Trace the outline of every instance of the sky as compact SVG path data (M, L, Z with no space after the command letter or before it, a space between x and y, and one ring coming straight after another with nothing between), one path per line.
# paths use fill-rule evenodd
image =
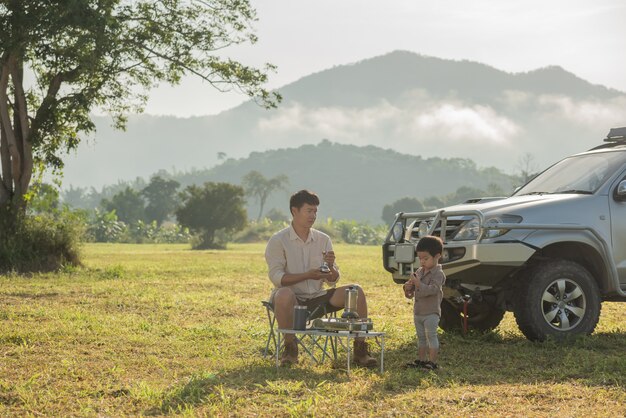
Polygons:
M313 73L339 65L352 63L396 50L404 50L444 59L477 61L508 72L523 72L555 64L590 82L626 92L626 1L622 0L472 0L442 0L434 1L412 0L249 0L257 12L258 21L254 25L259 41L253 45L238 46L226 52L229 56L246 64L261 67L268 62L278 66L265 87L275 89ZM191 77L174 87L164 85L152 90L144 112L151 114L185 117L215 114L233 107L247 100L246 96L236 93L219 93L207 83Z

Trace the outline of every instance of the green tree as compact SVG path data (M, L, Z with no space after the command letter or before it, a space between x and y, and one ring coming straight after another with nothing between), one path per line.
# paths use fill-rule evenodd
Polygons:
M150 183L141 191L141 195L147 200L147 204L145 208L145 216L148 221L156 221L157 225L161 225L174 211L177 207L178 201L177 191L181 184L174 180L166 180L159 176L154 176L150 179Z
M244 176L242 180L242 184L244 187L247 195L251 196L257 199L260 207L257 218L257 222L261 219L267 198L275 191L280 189L284 189L289 182L288 176L282 174L270 179L267 178L254 169Z
M194 247L198 249L219 248L224 246L216 241L216 232L221 231L226 235L230 233L242 230L246 226L247 214L245 208L244 191L242 187L226 183L219 183L207 182L201 187L194 185L188 186L181 194L181 205L176 211L176 216L180 225L188 228L199 236L200 242Z
M237 90L251 97L266 108L275 107L280 98L278 94L269 92L262 87L267 80L267 72L275 69L269 64L262 69L253 68L228 58L224 49L237 44L257 42L251 27L257 15L247 0L71 0L28 1L6 0L0 3L0 205L16 220L25 210L27 194L34 171L49 169L58 173L63 167L62 155L69 150L76 149L83 135L93 130L92 110L101 110L111 114L115 128L124 128L128 112L141 112L151 88L162 82L177 84L185 75L196 75L220 91ZM33 75L25 78L25 71Z
M423 210L423 206L419 199L408 197L404 197L390 204L383 207L382 218L387 225L394 221L396 213L401 212L418 212Z
M441 199L435 196L432 196L427 198L423 200L424 209L427 210L432 210L441 208L446 205L445 204Z
M106 213L114 211L120 221L124 222L127 224L134 224L145 218L144 200L140 193L127 186L123 191L117 193L110 199L103 199L100 205Z
M33 191L35 191L29 204L29 210L33 213L55 213L59 208L59 192L54 186L46 183L36 184Z
M486 192L481 189L479 189L467 186L461 186L452 194L448 195L445 199L447 205L450 205L462 203L470 199L485 197Z

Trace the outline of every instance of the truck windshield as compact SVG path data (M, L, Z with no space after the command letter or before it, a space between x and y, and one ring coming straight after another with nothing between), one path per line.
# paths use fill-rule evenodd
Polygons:
M625 161L624 152L602 152L573 156L565 159L548 168L517 191L513 195L517 196L533 194L549 194L568 193L591 194L596 192Z

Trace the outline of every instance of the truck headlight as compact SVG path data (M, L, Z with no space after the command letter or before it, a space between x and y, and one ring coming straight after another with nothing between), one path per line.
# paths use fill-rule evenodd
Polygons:
M402 239L404 234L404 227L402 223L403 222L396 222L393 227L392 231L392 235L396 243L397 242L401 242Z
M504 223L520 223L524 219L520 216L514 215L500 215L502 216L497 216L486 219L485 224L487 226L493 226L497 224ZM487 229L485 235L486 238L495 238L505 234L510 230L508 229Z
M473 240L477 239L479 232L479 221L477 217L473 217L462 226L455 235L453 239L455 241L469 240Z
M478 218L474 217L465 223L458 231L453 239L454 241L471 240L476 240L480 232L479 222ZM524 219L520 216L514 215L500 215L485 219L485 226L492 226L501 223L520 223ZM505 234L510 230L507 229L487 229L484 236L486 238L495 238Z

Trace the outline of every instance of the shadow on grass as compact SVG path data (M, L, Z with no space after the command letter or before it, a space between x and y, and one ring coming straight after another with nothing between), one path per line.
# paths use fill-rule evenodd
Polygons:
M350 375L346 373L345 354L340 354L339 359L316 366L309 359L300 361L299 365L292 368L276 368L275 357L261 358L261 347L257 351L254 363L223 373L194 376L184 385L172 388L167 394L160 407L147 411L148 415L176 413L204 404L228 405L229 399L233 392L245 394L249 393L292 396L300 390L304 392L314 390L321 385L332 385L356 381L371 384L367 398L414 391L418 387L452 387L460 385L484 385L560 383L570 382L580 385L603 387L626 387L626 358L623 353L626 342L626 332L599 333L586 337L581 337L565 343L552 341L534 343L518 336L503 336L496 332L471 334L465 337L459 334L446 333L441 336L440 368L437 372L404 368L405 363L416 358L416 340L385 350L385 370L381 378L371 379L367 376L378 376L379 369L359 370Z
M145 411L146 415L176 414L204 404L219 404L226 407L231 402L230 397L233 391L248 394L262 392L274 395L283 395L294 396L294 391L305 391L326 384L349 382L351 378L346 373L333 369L329 366L325 369L306 363L290 368L277 368L272 357L263 360L261 365L256 364L218 374L212 373L207 373L190 378L188 382L181 386L172 388L166 395L160 406Z
M626 386L626 358L623 353L626 342L626 333L621 332L599 333L589 336L582 336L565 342L549 341L541 343L532 342L520 336L503 336L496 332L470 334L465 337L459 334L446 333L440 337L441 347L439 359L440 370L434 372L402 368L405 363L416 358L417 350L415 341L396 348L385 355L387 372L380 389L384 391L393 390L411 389L424 384L444 387L461 384L468 385L532 384L573 382L587 386L599 386L622 387Z

